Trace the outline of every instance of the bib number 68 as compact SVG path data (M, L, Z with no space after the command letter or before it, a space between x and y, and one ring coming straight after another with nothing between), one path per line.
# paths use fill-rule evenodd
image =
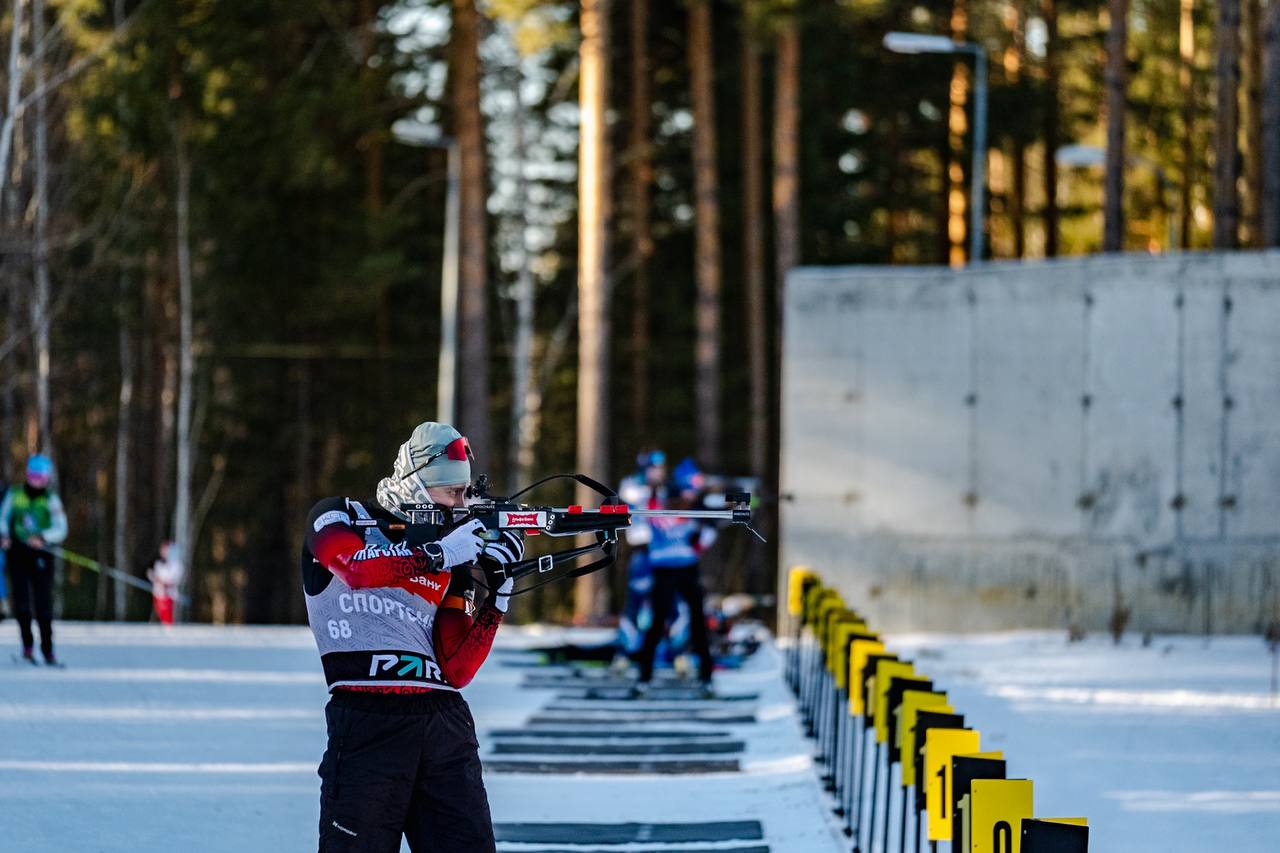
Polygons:
M327 628L331 638L336 639L340 638L345 639L351 638L352 632L350 624L348 620L329 620L327 624Z

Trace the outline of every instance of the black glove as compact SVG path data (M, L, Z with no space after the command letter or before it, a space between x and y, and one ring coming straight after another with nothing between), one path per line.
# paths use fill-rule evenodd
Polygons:
M477 561L485 573L485 582L492 594L508 579L505 571L507 566L524 558L524 533L519 530L500 530L500 539L494 542L487 542Z

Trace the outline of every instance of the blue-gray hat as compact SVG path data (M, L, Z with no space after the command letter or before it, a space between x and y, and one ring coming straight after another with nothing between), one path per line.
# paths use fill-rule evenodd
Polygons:
M399 507L400 503L419 503L432 502L426 490L430 487L470 484L472 454L468 440L452 426L433 422L424 422L416 427L408 441L401 445L397 454L392 475L381 480L377 489L378 501L390 511L400 515Z

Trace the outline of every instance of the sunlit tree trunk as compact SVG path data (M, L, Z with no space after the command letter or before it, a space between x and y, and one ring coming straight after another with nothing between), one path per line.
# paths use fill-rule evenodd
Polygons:
M1127 94L1127 32L1129 0L1109 0L1109 26L1107 34L1106 94L1107 100L1107 137L1104 188L1104 228L1103 251L1110 252L1123 252L1125 232L1124 199L1126 146L1125 133Z
M1056 152L1059 145L1060 103L1059 40L1057 0L1042 0L1042 14L1046 31L1045 60L1045 84L1042 135L1044 145L1042 165L1042 172L1044 195L1044 238L1045 256L1055 257L1059 250L1059 211L1057 199L1057 171Z
M489 391L488 292L487 269L488 235L486 205L487 194L485 141L480 102L479 16L474 0L453 0L454 16L451 38L454 54L452 96L456 136L461 156L460 210L459 341L458 426L468 437L477 459L488 465L492 450L490 418L488 409Z
M1182 96L1181 112L1182 120L1181 160L1180 247L1185 250L1192 246L1194 194L1195 156L1194 142L1195 110L1194 62L1195 58L1194 23L1194 0L1180 0L1179 53L1179 83Z
M749 458L752 474L764 483L769 475L769 391L770 368L768 352L764 202L761 71L760 48L751 20L746 20L742 30L742 133L744 168L743 209L743 253L745 317L750 393L749 416ZM745 590L763 592L766 588L761 549L753 547L745 565Z
M948 260L952 267L964 266L968 248L967 196L965 190L965 171L964 164L965 140L968 129L967 105L971 80L969 66L957 60L954 64L949 90L948 131L949 153L946 178L948 198L947 232L950 243ZM950 25L952 38L958 43L964 43L968 37L968 15L967 0L954 0Z
M781 364L783 349L787 273L801 263L800 164L799 160L801 107L800 94L801 33L799 20L793 15L786 15L779 21L775 50L772 150L772 209L774 226L775 278L774 358L770 360L773 366L771 411L774 424L781 424ZM777 495L780 479L780 429L775 428L770 437L769 475L764 489ZM776 502L768 505L764 520L765 534L773 544L777 542L778 508ZM775 545L768 549L768 565L776 571L778 552Z
M778 334L775 341L780 350L782 344L781 327L785 302L785 283L787 272L800 263L799 134L800 110L800 37L798 21L789 17L781 21L776 47L772 148L772 203L774 226Z
M579 86L580 108L579 180L579 356L577 412L578 470L604 482L608 476L608 381L607 239L608 189L606 149L607 69L609 0L582 0ZM578 579L575 589L575 619L586 620L602 615L608 606L604 572L597 572ZM594 497L579 488L579 503L588 503Z
M1013 253L1016 258L1024 258L1026 249L1025 209L1026 205L1026 153L1023 137L1021 133L1014 135L1011 147L1011 181L1009 205L1009 217L1013 242ZM1015 0L1006 7L1005 23L1011 33L1011 42L1003 55L1007 82L1016 89L1021 89L1023 69L1026 62L1026 0Z
M630 0L630 33L632 60L630 65L631 101L629 151L631 160L630 178L632 249L635 265L632 293L633 305L631 339L631 410L634 431L641 436L646 435L649 426L650 318L650 260L654 252L654 243L652 235L650 194L654 176L651 133L652 91L648 42L649 0Z
M516 212L514 216L518 243L519 264L516 275L515 301L516 305L515 330L512 355L512 398L509 449L508 483L528 483L533 463L530 409L535 402L532 398L532 368L535 310L534 282L526 240L527 223L526 210L529 203L527 177L527 148L525 128L527 117L521 87L523 78L518 61L511 76L515 107L514 116L514 155Z
M1215 136L1215 173L1213 247L1226 250L1238 246L1239 217L1239 149L1238 145L1240 68L1239 61L1240 26L1239 0L1218 0L1216 77L1217 83L1217 98Z
M1280 246L1280 0L1269 0L1264 27L1262 117L1263 176L1262 220L1263 245L1273 247Z
M1243 56L1242 75L1244 111L1244 192L1242 213L1244 245L1261 247L1261 200L1263 183L1262 170L1262 104L1261 100L1262 82L1262 0L1244 0L1242 10Z
M696 286L695 395L698 459L705 466L717 468L720 461L720 329L722 274L719 233L720 215L716 150L711 11L710 0L694 0L689 11L688 47L693 118L693 164L695 191L695 270Z

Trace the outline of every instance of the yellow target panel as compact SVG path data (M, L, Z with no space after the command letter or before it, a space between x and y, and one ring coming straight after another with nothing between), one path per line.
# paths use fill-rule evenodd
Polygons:
M1033 781L1024 779L1006 780L976 779L971 783L970 798L970 853L1021 853L1021 825L1023 819L1033 817Z
M860 624L860 617L854 611L842 608L829 613L827 619L827 626L825 632L824 658L829 672L834 676L837 672L837 659L842 644L838 641L844 625L855 624Z
M885 647L882 641L876 640L854 640L849 647L849 710L852 715L861 716L865 714L864 696L865 696L864 686L861 682L861 674L866 665L867 659L872 655L885 653Z
M788 576L787 601L788 615L793 617L802 615L804 606L804 592L805 582L810 579L816 579L818 575L806 566L795 566L790 569Z
M900 715L898 728L899 742L896 746L899 750L902 767L902 777L904 786L915 784L915 764L913 757L916 751L915 736L916 717L919 711L925 709L954 714L954 708L948 703L946 694L942 692L909 690L903 693L903 703L898 711Z
M834 633L833 648L833 670L837 687L842 690L847 688L849 679L849 651L852 640L855 635L871 636L864 622L860 621L839 622Z
M914 674L914 665L904 661L885 660L878 663L875 671L873 716L877 743L887 743L889 733L888 718L888 691L893 679L899 677L908 677Z
M951 798L952 794L951 761L953 756L980 752L980 732L967 729L942 729L935 728L927 730L925 738L923 768L925 776L921 782L925 785L928 833L929 841L951 841L952 831Z

